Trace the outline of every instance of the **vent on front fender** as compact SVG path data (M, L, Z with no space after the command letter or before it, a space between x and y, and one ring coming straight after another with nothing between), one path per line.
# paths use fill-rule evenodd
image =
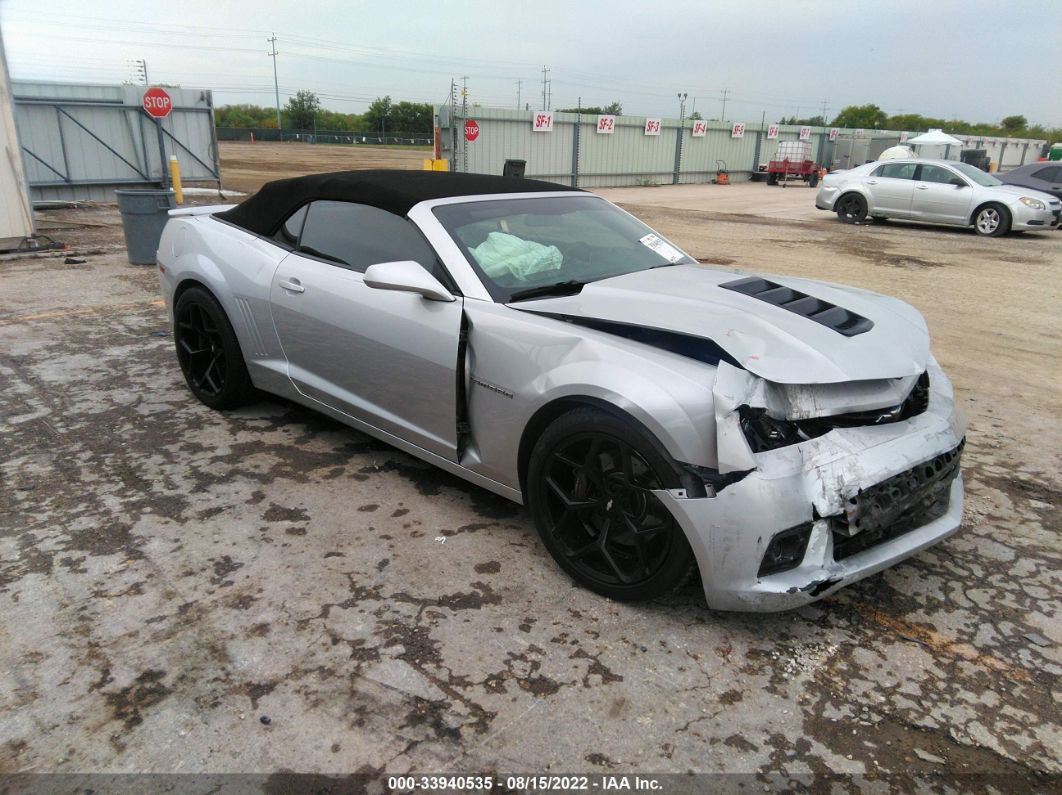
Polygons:
M853 336L870 331L874 324L871 320L825 301L759 277L748 277L721 284L722 288L741 293L802 316L827 327L845 336Z

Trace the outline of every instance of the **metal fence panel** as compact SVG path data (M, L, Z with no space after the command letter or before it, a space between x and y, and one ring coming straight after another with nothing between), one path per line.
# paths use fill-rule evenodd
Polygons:
M16 120L28 182L33 200L113 200L114 188L163 184L168 181L168 157L176 154L185 182L220 182L211 93L200 89L167 88L173 102L173 112L160 122L149 117L141 108L143 87L13 81Z
M501 174L505 159L527 160L526 175L586 187L674 183L678 119L662 119L660 136L645 136L645 117L616 117L613 134L596 133L597 116L554 113L553 132L534 132L531 125L536 111L489 108L468 109L465 116L451 106L439 106L442 156L451 160L451 170ZM779 142L800 140L800 126L780 126L778 139L766 139L767 124L748 124L742 137L733 139L731 122L708 122L706 136L692 137L693 121L685 120L678 183L710 182L724 166L735 182L747 179L773 158ZM840 130L837 141L829 141L829 128L812 127L809 140L814 161L836 168L850 167L875 158L886 148L899 142L901 132L878 130ZM946 156L956 160L962 147L987 148L991 157L1005 169L1035 159L1043 142L1012 139L978 139L974 136L956 136L968 143L953 147ZM472 141L464 140L465 117L476 120L479 135Z

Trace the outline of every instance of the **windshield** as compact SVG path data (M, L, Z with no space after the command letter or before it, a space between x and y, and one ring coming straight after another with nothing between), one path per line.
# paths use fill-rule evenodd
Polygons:
M651 229L599 197L589 196L571 196L481 201L438 206L432 211L460 247L495 300L505 302L525 296L543 297L552 285L565 285L569 288L614 276L675 264L695 264L694 260L656 234Z
M982 171L976 167L967 163L950 162L949 165L976 183L983 186L996 186L1004 184L1000 180Z

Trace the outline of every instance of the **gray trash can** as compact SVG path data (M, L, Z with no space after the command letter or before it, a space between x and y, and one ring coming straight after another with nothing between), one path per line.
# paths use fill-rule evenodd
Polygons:
M157 251L163 229L168 219L168 211L176 207L174 190L168 189L115 190L122 220L127 249L128 259L132 264L151 265L155 264Z
M526 166L526 161L521 159L508 159L504 161L502 176L524 178Z

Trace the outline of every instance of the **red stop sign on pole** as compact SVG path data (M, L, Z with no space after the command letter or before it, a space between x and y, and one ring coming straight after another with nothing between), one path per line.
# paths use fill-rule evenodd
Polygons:
M166 91L159 87L152 87L145 92L143 96L143 106L145 110L151 117L159 119L164 118L169 115L172 110L172 100Z
M480 132L480 128L477 122L473 119L468 119L465 124L464 130L465 138L470 142L475 141L478 137Z

